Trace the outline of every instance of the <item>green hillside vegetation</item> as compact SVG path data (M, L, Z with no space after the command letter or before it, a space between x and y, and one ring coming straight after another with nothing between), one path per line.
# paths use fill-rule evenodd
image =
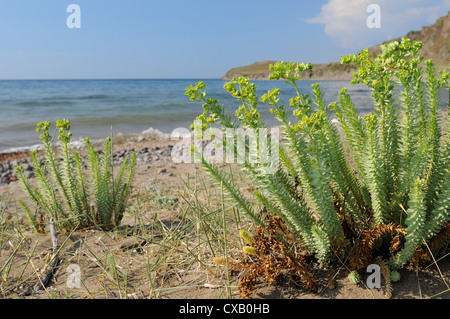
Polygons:
M241 76L241 75L250 77L250 78L259 80L260 79L267 79L268 73L268 68L270 64L273 64L277 62L275 61L260 61L251 65L240 67L234 68L227 72L223 79L230 79L236 76Z

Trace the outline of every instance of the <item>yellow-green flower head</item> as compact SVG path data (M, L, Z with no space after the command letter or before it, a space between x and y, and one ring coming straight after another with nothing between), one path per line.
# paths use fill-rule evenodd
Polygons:
M200 90L204 89L205 87L205 83L202 81L200 81L196 83L196 88Z
M300 101L300 97L297 96L292 98L289 101L289 105L291 108L295 108L299 106Z
M376 119L375 115L373 113L369 113L364 116L364 120L367 124L369 128L374 128L375 125L377 120Z
M240 235L247 244L252 244L253 240L251 238L248 233L242 230L241 232L240 230Z
M339 95L345 95L347 93L347 89L348 88L344 87L340 90L339 91Z
M36 132L40 132L44 133L40 135L40 138L44 141L49 142L51 139L51 137L48 131L50 124L49 122L41 122L37 124Z
M433 65L433 60L431 59L426 59L428 60L424 60L426 61L424 62L427 67L429 67Z
M445 86L446 82L448 81L450 77L450 73L448 71L444 70L445 71L438 71L438 73L439 73L441 77L440 78L440 87Z
M315 83L311 85L312 89L316 89L320 87L320 84L319 83Z
M281 61L269 66L269 70L273 71L271 75L269 77L270 80L275 80L284 79L286 80L292 78L292 73L295 69L299 69L300 67L294 63L293 62L287 63L283 61Z
M69 142L72 135L70 132L66 134L67 131L70 130L70 122L66 119L61 119L56 122L56 127L59 128L59 133L60 133L58 137L59 140L64 143L68 143Z
M338 110L338 105L336 101L331 103L328 105L328 107L329 109L334 110L336 110L334 111Z
M56 122L56 127L60 129L60 131L66 131L70 130L70 121L66 119L61 119Z
M244 87L245 86L249 84L249 79L246 77L241 76L237 78L237 82L239 85Z
M340 60L341 64L347 64L355 62L357 62L357 58L356 54L350 54L352 55L341 56Z
M278 71L274 71L274 73L273 71L269 77L269 80L279 80L281 76L279 72Z
M262 103L267 103L269 99L269 97L267 93L265 93L260 99L260 101L264 102Z
M271 90L270 90L261 97L260 100L265 103L267 103L270 105L276 105L279 101L278 95L279 95L281 91L279 88L275 88Z
M59 140L65 143L71 142L70 141L70 139L72 135L72 133L70 133L70 132L66 134L67 133L61 132L58 137Z
M197 82L195 86L191 85L187 86L185 90L185 95L188 96L191 101L193 101L202 100L206 95L206 91L202 91L205 87L205 85L203 81L199 81L201 82Z
M227 261L227 259L223 257L214 257L213 260L214 263L218 265L226 265Z
M299 73L303 72L307 70L311 70L313 67L314 66L310 63L298 63L296 66L296 72Z
M294 109L293 111L293 115L298 118L301 116L302 116L302 111L299 109Z
M244 246L243 249L244 252L248 254L257 256L258 254L258 253L254 247L248 246Z
M51 124L49 123L51 122L39 122L37 125L36 132L42 132L40 131L44 132L48 131L49 128Z
M299 119L297 126L298 124L299 129L303 130L308 127L309 121L309 120L308 116L304 115L303 116L301 119Z

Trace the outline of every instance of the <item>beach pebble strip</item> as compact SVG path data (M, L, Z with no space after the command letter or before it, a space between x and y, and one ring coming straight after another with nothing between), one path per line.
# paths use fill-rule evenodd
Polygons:
M125 158L130 157L133 152L136 152L136 166L145 165L150 165L162 162L172 162L172 152L174 154L187 151L184 149L177 149L181 147L177 145L168 144L163 146L147 147L138 150L132 149L124 149L113 153L113 162L116 167L121 164ZM24 159L0 162L0 185L5 185L17 181L17 174L14 167L23 166L25 178L34 178L33 163L30 158L22 158Z

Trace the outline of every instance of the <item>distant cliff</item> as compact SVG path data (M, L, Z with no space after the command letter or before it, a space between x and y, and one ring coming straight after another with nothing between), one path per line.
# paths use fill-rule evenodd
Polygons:
M424 44L421 52L426 59L432 58L435 63L437 68L441 70L447 68L450 64L450 11L447 15L440 18L433 25L422 28L422 30L409 32L406 36L412 40L421 40ZM303 76L302 80L351 80L353 71L356 71L356 67L351 65L341 65L338 61L326 64L314 64L313 69ZM277 61L261 61L250 65L231 69L221 78L224 80L229 80L236 76L246 76L253 80L267 80L270 73L269 66ZM381 51L379 44L368 49L372 56L378 55ZM401 41L401 37L389 41ZM387 41L381 44L389 42Z

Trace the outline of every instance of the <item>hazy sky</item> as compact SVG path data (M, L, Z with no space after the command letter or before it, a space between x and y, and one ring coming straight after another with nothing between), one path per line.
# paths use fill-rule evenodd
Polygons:
M450 10L450 0L343 0L297 1L279 0L275 1L255 0L166 0L162 1L142 0L0 0L0 79L121 78L219 78L230 68L249 64L262 60L278 60L319 63L338 61L341 55L351 53L433 23ZM81 28L68 28L66 21L71 14L65 11L70 4L77 4L81 10L80 16ZM366 11L369 4L376 4L380 7L381 28L368 28L366 22L371 13Z

